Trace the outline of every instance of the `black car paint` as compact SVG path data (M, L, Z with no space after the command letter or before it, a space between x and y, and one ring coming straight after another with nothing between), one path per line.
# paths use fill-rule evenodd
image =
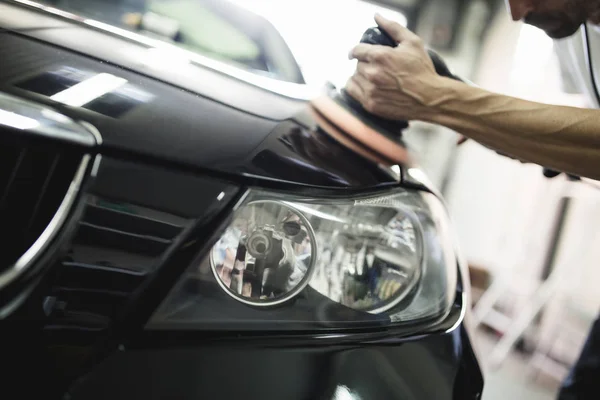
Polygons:
M100 63L69 51L50 47L15 34L0 33L2 53L15 55L0 65L1 89L9 93L44 102L57 108L74 119L91 122L103 135L103 151L121 153L178 163L190 168L208 170L233 177L241 175L319 187L357 188L362 189L396 184L397 180L376 165L366 162L320 132L315 125L307 127L291 120L283 124L238 110L204 97L112 65ZM35 86L60 87L56 77L48 72L63 68L92 73L107 73L123 78L153 98L145 103L140 103L115 118L84 108L77 108L61 105L37 91L23 89L30 87L32 79L45 80ZM306 110L294 108L288 116L304 122ZM277 104L282 96L272 95L269 102L263 102L262 107L267 110L271 109L270 104ZM35 54L39 57L24 65L20 61L29 54ZM223 91L234 93L236 89L223 87Z
M465 326L463 295L469 289L459 286L455 306L445 320L424 328L418 337L398 328L379 331L299 334L295 335L209 333L182 334L175 332L152 333L144 330L145 323L190 263L209 248L228 221L231 212L249 185L332 196L379 191L401 185L424 189L424 185L405 174L401 184L392 173L362 159L330 139L306 116L305 103L278 95L199 66L193 66L201 85L183 86L167 77L133 67L135 60L104 62L104 56L114 42L127 47L139 46L116 36L16 6L17 13L27 13L32 26L54 23L60 28L0 32L0 49L16 55L0 63L0 90L52 106L72 118L89 122L101 131L104 141L97 151L103 155L95 178L89 178L67 229L43 261L52 265L24 306L0 325L4 338L1 363L9 370L3 382L18 389L24 398L43 390L48 398L59 398L65 393L76 399L111 398L275 398L332 399L336 390L346 390L362 399L416 398L457 399L479 398L484 383ZM119 75L154 95L156 99L114 118L90 110L61 105L42 95L18 87L19 82L60 65ZM131 255L146 246L136 246L137 236L125 245L122 240L107 239L106 232L121 231L130 215L148 213L181 223L171 239L149 264L149 271L141 275L130 272ZM88 234L97 224L86 222L108 204L121 209L124 220L107 220L103 234ZM128 256L93 258L98 250L121 246ZM94 36L95 48L76 43L74 32L81 38ZM75 283L85 286L84 291L64 290ZM36 385L23 385L16 379L26 376ZM83 243L84 251L71 251ZM221 202L213 201L223 192Z
M292 342L287 347L281 338L255 343L241 344L242 340L165 349L131 349L124 347L107 358L94 373L84 378L74 386L71 392L73 399L112 399L213 398L232 399L236 398L283 399L334 399L337 390L339 398L366 399L476 399L480 382L470 380L473 375L462 373L478 367L464 331L461 327L450 333L422 337L418 340L392 343L363 343L316 346L296 345ZM339 394L340 390L353 395L345 397ZM137 371L130 375L122 371Z

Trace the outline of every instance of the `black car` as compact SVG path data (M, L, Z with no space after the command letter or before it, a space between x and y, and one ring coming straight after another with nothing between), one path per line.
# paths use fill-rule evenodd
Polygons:
M465 263L459 258L442 201L410 160L390 168L359 155L327 133L327 121L306 102L315 94L302 84L268 76L214 60L162 40L40 4L23 0L0 3L0 228L3 237L0 249L0 383L5 397L63 399L478 399L482 393L483 377L469 338L469 283Z

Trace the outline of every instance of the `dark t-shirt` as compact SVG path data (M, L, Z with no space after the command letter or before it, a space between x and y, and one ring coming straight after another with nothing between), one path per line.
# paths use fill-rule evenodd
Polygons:
M600 317L594 323L588 337L587 341L576 364L569 375L565 380L559 393L558 399L563 400L600 399Z

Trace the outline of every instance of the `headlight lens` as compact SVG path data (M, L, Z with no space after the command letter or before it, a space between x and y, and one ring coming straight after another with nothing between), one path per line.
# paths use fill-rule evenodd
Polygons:
M310 223L304 215L292 206L279 201L261 200L247 204L241 208L230 225L210 252L210 263L217 282L225 292L241 302L255 306L273 306L291 299L296 295L308 284L313 272L317 253L315 236Z
M316 200L257 191L252 191L234 214L231 223L214 245L207 256L194 263L151 320L148 327L155 329L238 329L291 330L313 328L331 328L425 321L443 317L454 299L456 284L456 262L448 231L446 214L440 202L432 194L414 191L399 190L390 195L342 200Z

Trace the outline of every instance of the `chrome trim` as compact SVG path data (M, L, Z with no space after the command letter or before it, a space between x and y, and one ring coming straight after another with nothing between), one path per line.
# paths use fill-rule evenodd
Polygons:
M300 100L310 100L321 93L321 88L308 85L283 81L253 73L182 48L160 40L154 39L101 22L83 17L51 7L28 0L11 0L16 3L43 11L79 24L85 25L149 47L168 51L174 56L178 56L191 62L266 90L287 97Z
M91 158L87 153L83 158L71 183L64 198L55 214L40 236L24 254L18 259L14 265L4 272L0 274L0 289L5 287L31 268L33 263L55 237L67 218L68 214L72 207L78 194Z
M223 282L216 269L216 266L213 255L214 244L209 253L209 263L215 279L224 292L236 300L240 302L251 306L263 308L267 307L271 307L282 304L292 299L302 292L309 284L312 278L315 268L316 260L316 256L311 257L311 261L309 266L307 266L307 271L301 282L292 290L278 299L267 302L253 301L235 293L228 287ZM256 200L243 205L248 206L267 203L272 204L276 204L288 208L296 213L304 223L311 240L312 251L314 255L318 254L318 246L313 228L309 221L302 212L298 210L294 207L286 203L275 200Z
M468 307L468 298L466 293L462 292L461 294L462 298L462 304L461 311L459 317L452 327L448 328L445 332L446 333L450 333L456 330L463 322L465 318L467 309Z
M15 96L0 92L0 127L19 130L25 134L29 134L46 137L79 144L88 147L92 147L96 145L97 140L91 129L86 129L80 124L68 117L59 113L52 109L20 98Z
M93 178L97 177L97 175L102 159L102 157L99 153L95 158L95 160L94 160L90 174L90 176L95 177Z
M99 131L95 126L90 123L86 121L78 121L80 125L84 126L94 137L96 141L96 144L99 146L103 144L103 139Z

